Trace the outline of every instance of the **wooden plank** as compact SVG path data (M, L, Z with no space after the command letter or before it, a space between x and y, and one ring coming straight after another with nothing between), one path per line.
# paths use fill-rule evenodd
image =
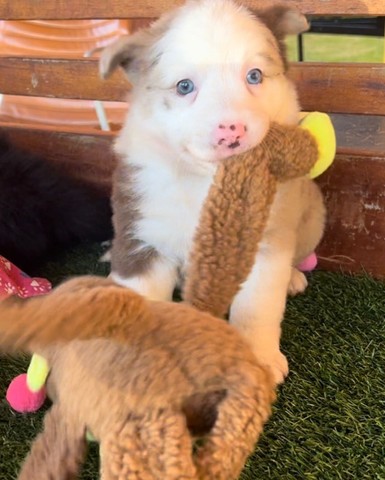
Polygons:
M99 0L16 0L0 0L0 18L10 20L43 19L64 19L125 18L157 17L165 11L183 3L183 0L139 0L133 1L109 0L108 2ZM380 15L385 13L384 0L378 0L285 0L284 4L290 4L297 7L305 14L332 15ZM244 0L240 2L251 8L262 8L281 3L283 0Z
M385 116L351 115L341 115L335 114L331 116L336 133L337 141L337 151L340 156L367 157L381 157L385 156ZM109 138L117 134L120 129L121 125L114 125L113 132L104 132L99 130L90 132L83 131L79 133L79 127L76 125L70 125L57 127L56 125L33 125L25 122L21 123L11 122L7 119L6 121L0 121L0 130L13 131L13 135L25 135L24 131L31 132L32 139L34 135L45 137L49 134L54 135L61 132L69 134L68 138L76 138L76 134L83 135L89 135L95 138L94 143L99 139L103 144L105 137ZM66 145L60 154L65 155ZM23 142L28 146L27 142L20 140ZM42 153L45 147L43 145Z
M378 277L385 277L385 149L375 156L356 153L347 154L339 153L332 167L317 180L324 194L328 211L327 227L324 239L318 251L321 267L330 270L341 270L347 272L359 272L363 269ZM110 192L112 172L116 161L111 148L115 133L78 134L71 132L57 132L54 127L44 128L6 124L0 124L1 129L12 143L25 150L39 155L58 166L66 173L105 192Z
M339 113L374 114L385 115L385 64L379 64L326 63L293 63L290 69L290 76L295 82L299 90L301 104L305 110L319 110L328 112Z
M111 178L115 163L115 159L112 149L113 133L100 132L93 134L81 134L64 131L59 132L53 127L47 128L0 123L1 131L10 142L25 151L31 152L54 164L63 172L81 182L92 186L101 191L109 193L111 188Z
M381 116L337 115L331 115L332 120L336 131L337 141L337 151L339 156L368 157L381 157L385 156L385 117ZM12 135L16 135L20 136L22 144L28 146L28 141L23 139L28 131L27 138L33 140L35 136L45 138L52 136L52 138L57 134L68 134L68 138L73 139L78 135L90 136L95 139L94 142L100 141L103 145L106 138L111 138L119 132L120 126L116 125L112 132L104 132L99 130L92 133L87 132L79 133L76 125L72 126L60 127L53 125L32 125L28 123L18 123L6 121L0 121L0 130L12 132ZM55 157L58 155L66 155L67 146L63 145L63 150L54 153ZM42 152L44 152L44 146L42 146ZM38 147L38 144L32 147Z
M331 168L320 177L319 182L325 197L328 213L328 219L325 235L318 251L321 267L328 270L339 270L352 273L365 271L377 277L385 278L385 151L383 156L377 157L363 157L351 155L339 155Z
M349 155L365 157L380 157L385 156L385 116L355 115L340 115L336 114L331 116L336 133L338 150L339 154L344 155Z
M84 99L91 99L124 101L130 85L121 71L116 71L109 81L102 81L99 77L97 60L85 58L77 59L58 59L11 57L0 57L0 92L4 94L17 95L27 95L57 98Z
M130 84L121 71L117 71L108 81L102 81L99 77L97 59L61 59L6 57L0 57L0 92L6 94L81 99L95 99L117 101L124 101ZM319 110L328 112L385 115L385 64L350 64L294 63L290 70L290 76L298 86L301 104L305 110Z

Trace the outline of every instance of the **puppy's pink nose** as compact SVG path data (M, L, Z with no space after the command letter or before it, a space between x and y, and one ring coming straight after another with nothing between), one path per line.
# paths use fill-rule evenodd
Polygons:
M245 125L241 123L235 123L233 124L220 124L215 131L215 143L220 146L225 147L232 149L240 146L240 140L245 136L247 129Z

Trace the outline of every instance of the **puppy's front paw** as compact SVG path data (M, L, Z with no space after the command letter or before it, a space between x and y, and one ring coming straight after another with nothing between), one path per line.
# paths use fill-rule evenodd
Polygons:
M257 359L260 364L267 367L271 370L275 384L279 384L283 383L285 379L289 372L288 362L284 354L279 351L274 350L270 351L260 351L262 350L254 351Z
M288 288L288 294L292 296L299 294L299 293L303 293L308 285L308 282L306 276L296 268L292 268L292 272L291 277Z

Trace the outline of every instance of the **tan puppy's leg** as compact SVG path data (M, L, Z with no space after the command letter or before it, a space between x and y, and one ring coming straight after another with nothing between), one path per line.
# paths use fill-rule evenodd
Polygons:
M141 437L149 452L148 461L157 479L177 480L179 479L194 480L198 479L195 465L192 458L192 440L186 424L186 420L183 414L165 410L149 416L143 424Z
M238 478L247 458L253 450L270 411L267 406L267 398L262 400L258 397L267 393L254 391L250 388L241 387L239 391L229 392L227 396L221 403L218 409L218 416L215 424L203 447L198 452L197 461L199 478L207 480L234 480Z
M18 480L74 480L78 478L80 467L84 460L86 452L86 444L84 428L71 424L70 419L65 418L58 405L54 405L46 415L44 421L44 430L36 438L21 470Z
M102 464L101 475L101 480L181 480L198 480L192 457L192 441L186 425L186 421L183 415L167 411L153 412L141 418L128 419L127 423L118 431L109 436L106 442L101 443L101 460Z
M155 480L156 478L151 472L144 454L146 448L139 436L139 428L137 422L128 418L126 424L122 425L118 428L111 427L111 433L100 440L100 461L101 465L100 480L118 480L122 479L133 480Z
M308 182L305 186L307 200L303 203L308 207L305 208L298 227L297 241L291 278L289 285L288 292L291 295L295 295L304 291L308 284L306 276L294 266L297 265L315 250L321 239L323 234L326 216L326 210L324 204L323 198L318 186L313 182Z
M294 266L300 262L315 250L321 239L323 234L326 218L326 210L322 194L317 184L313 182L307 182L304 187L306 190L304 197L303 204L306 206L299 221L294 261Z

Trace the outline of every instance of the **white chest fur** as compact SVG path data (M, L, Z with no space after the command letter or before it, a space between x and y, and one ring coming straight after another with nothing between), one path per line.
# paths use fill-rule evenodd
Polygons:
M137 176L136 190L140 193L139 209L141 218L137 224L136 231L138 238L153 246L161 253L179 263L184 263L192 244L194 232L199 220L200 211L212 180L212 176L200 176L184 172L180 173L174 170L168 165L146 165Z

